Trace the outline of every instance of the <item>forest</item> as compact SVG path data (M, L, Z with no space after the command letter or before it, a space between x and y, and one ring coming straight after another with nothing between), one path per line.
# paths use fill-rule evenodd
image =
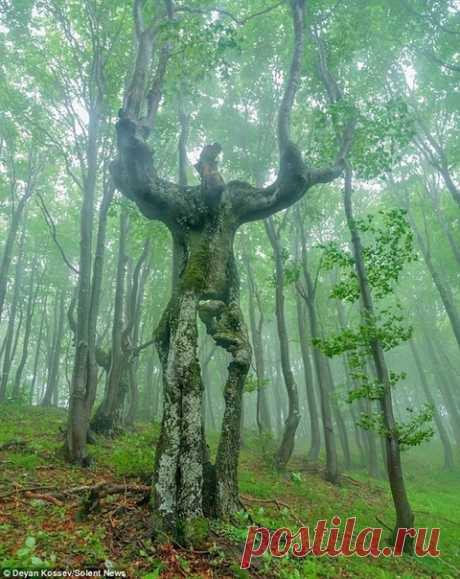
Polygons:
M460 1L447 0L0 0L0 571L4 577L96 577L171 578L460 577Z

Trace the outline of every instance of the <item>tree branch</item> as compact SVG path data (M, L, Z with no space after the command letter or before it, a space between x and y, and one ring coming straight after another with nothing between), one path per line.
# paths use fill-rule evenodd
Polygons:
M345 159L351 147L355 123L355 119L351 118L345 125L342 137L339 141L339 150L333 166L316 169L307 168L297 147L290 139L290 117L296 94L300 81L301 65L304 48L305 0L290 0L294 35L294 45L290 68L278 114L278 141L280 153L279 172L276 181L268 187L260 189L238 182L233 182L228 184L234 204L234 208L242 223L267 217L290 206L301 198L310 187L318 183L327 183L338 177L343 171ZM341 90L328 70L324 44L317 34L316 40L319 51L319 71L329 95L335 102L342 98Z
M50 213L47 208L44 200L41 194L37 191L37 196L40 201L40 206L45 221L50 231L51 236L57 247L65 263L69 269L78 275L80 271L72 265L70 261L67 257L62 246L59 241L57 237L57 233L55 224Z
M213 12L215 12L227 17L239 26L243 26L249 21L253 19L266 14L274 10L283 4L283 2L278 2L262 10L252 14L244 18L238 18L233 14L229 11L218 7L211 7L204 9L184 6L176 8L176 12L185 12L193 14L198 14L207 15Z

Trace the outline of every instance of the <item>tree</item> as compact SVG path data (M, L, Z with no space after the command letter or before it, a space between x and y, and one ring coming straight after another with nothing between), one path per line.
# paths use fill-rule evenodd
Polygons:
M133 200L147 218L160 220L168 227L173 238L179 277L156 334L156 342L163 371L164 403L162 427L156 459L154 482L154 505L158 527L186 541L192 537L199 521L213 514L228 518L240 509L237 478L242 393L251 358L251 350L239 305L239 285L233 249L233 239L238 228L247 222L265 218L292 205L316 184L328 182L340 175L351 136L348 128L334 166L316 170L306 167L297 148L290 139L290 115L299 82L304 43L305 7L303 0L291 0L290 5L294 29L294 50L278 117L279 171L274 184L264 188L257 188L240 181L225 183L218 169L217 158L222 148L217 144L205 146L196 167L201 181L201 186L182 187L158 177L150 151L144 140L154 121L163 63L160 58L152 89L148 90L146 74L154 28L144 26L141 3L135 2L136 31L138 46L134 72L117 128L118 156L111 169L117 188L127 197ZM225 410L215 466L208 463L201 417L203 388L197 354L197 319L198 315L217 345L228 351L231 355L225 392ZM166 19L172 19L174 12L172 1L165 2ZM146 98L147 115L140 119Z

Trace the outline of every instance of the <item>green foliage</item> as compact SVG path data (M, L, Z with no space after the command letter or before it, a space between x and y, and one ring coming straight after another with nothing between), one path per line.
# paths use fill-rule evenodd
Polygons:
M252 374L249 374L246 379L244 389L244 393L251 393L257 391L257 390L266 388L270 383L270 379L258 380L256 373Z
M359 324L342 329L338 334L314 339L313 343L328 357L345 355L353 384L345 398L348 403L358 400L382 401L387 387L392 388L400 381L406 378L406 373L390 371L388 386L375 379L370 378L366 368L367 360L371 358L375 344L379 343L385 352L411 339L413 328L406 323L400 304L380 307L374 316L362 310ZM356 230L364 242L362 251L368 284L377 303L392 295L405 265L416 260L411 229L406 218L406 212L400 209L381 210L355 221ZM434 410L425 408L404 424L399 424L391 434L385 428L381 412L362 413L357 424L367 430L374 430L382 436L397 436L402 448L419 444L429 439L434 432L431 426ZM329 297L355 303L361 296L355 260L348 251L332 242L322 246L323 252L322 266L326 271L337 270L339 278Z
M361 114L358 121L353 145L352 158L353 165L359 177L366 179L374 178L391 169L403 155L404 150L413 138L415 133L415 119L404 99L400 97L396 97L384 102L372 102Z
M13 557L5 559L0 563L0 568L4 570L17 568L22 569L26 568L41 569L51 567L56 563L56 556L52 554L48 560L43 559L36 554L37 545L36 538L30 535L26 537L22 546L18 549L16 551Z
M158 436L158 427L151 426L139 433L125 433L117 438L117 442L113 449L108 453L106 448L98 446L93 449L95 458L99 463L104 464L115 472L118 476L140 477L145 479L149 479L151 475L154 458L155 447Z
M392 293L399 280L405 265L416 260L417 255L414 249L412 231L406 217L406 211L401 209L380 210L374 214L369 214L364 218L355 220L356 229L363 234L364 243L363 254L368 281L376 299L380 299ZM331 293L332 298L353 302L359 298L359 291L354 258L347 249L339 247L337 243L333 241L320 246L323 250L322 266L325 271L338 270L340 276Z

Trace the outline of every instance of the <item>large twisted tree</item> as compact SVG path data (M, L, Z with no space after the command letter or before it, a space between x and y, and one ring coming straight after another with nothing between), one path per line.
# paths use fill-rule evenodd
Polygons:
M233 247L235 234L240 226L247 222L265 218L292 205L316 184L329 182L341 174L351 138L349 126L342 137L335 163L327 168L313 169L305 164L297 147L290 139L290 116L300 79L301 64L304 50L305 0L289 0L294 33L292 59L278 115L279 170L275 183L260 189L240 180L225 183L219 172L217 160L222 148L217 144L205 146L196 167L200 177L200 186L187 186L170 182L158 176L146 139L154 125L171 46L166 42L160 49L155 73L150 76L152 48L159 25L158 20L148 27L143 23L143 2L135 0L134 9L137 43L137 58L117 125L118 155L112 166L112 174L117 188L136 204L145 217L162 221L171 233L174 246L174 279L172 295L156 332L156 342L163 370L164 400L161 434L156 456L153 493L156 528L184 541L192 540L207 518L214 516L227 518L240 509L237 478L240 434L240 422L243 388L251 360L251 350L239 302L239 282ZM203 386L198 358L198 316L215 342L231 355L225 389L225 409L215 465L210 463L202 422ZM170 0L165 0L163 18L171 21L181 16Z

